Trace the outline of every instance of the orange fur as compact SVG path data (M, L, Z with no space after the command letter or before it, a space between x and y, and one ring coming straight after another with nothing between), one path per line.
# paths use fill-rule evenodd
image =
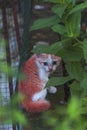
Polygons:
M21 106L26 110L30 112L41 112L50 108L50 103L46 100L39 100L35 102L36 101L32 101L32 96L36 93L41 91L42 89L43 83L44 82L39 79L38 70L37 66L35 62L36 58L34 54L29 60L27 60L23 68L23 72L25 75L25 79L20 81L19 82L19 87L18 85L19 91L20 93L24 94L25 97L21 103Z

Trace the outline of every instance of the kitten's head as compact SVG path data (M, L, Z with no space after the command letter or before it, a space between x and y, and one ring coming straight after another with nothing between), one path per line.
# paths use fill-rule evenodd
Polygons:
M50 54L36 54L36 61L39 68L41 68L45 70L45 72L49 72L50 73L55 71L57 67L60 63L61 62L61 58L57 56Z

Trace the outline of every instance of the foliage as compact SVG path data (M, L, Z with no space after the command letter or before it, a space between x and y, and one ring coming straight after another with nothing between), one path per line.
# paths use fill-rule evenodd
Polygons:
M84 32L81 27L81 18L82 12L86 7L87 9L87 1L85 0L80 1L78 0L44 0L44 2L49 2L53 3L53 6L51 10L52 11L54 15L49 18L40 19L34 22L34 23L31 28L32 31L37 29L44 28L51 28L53 31L54 32L58 33L60 37L61 37L59 41L49 46L41 45L37 46L37 48L33 49L33 52L36 53L51 53L56 55L62 57L63 60L65 64L65 68L67 72L67 77L56 78L54 77L48 82L47 87L51 85L60 85L68 82L71 81L71 84L68 85L71 87L71 91L72 97L75 96L76 96L80 98L80 102L85 105L82 105L86 111L84 112L87 114L87 92L86 94L87 86L87 36L86 27ZM86 103L83 103L83 99L84 101ZM68 130L68 128L66 129ZM67 124L67 121L66 122Z
M0 124L15 123L13 124L17 123L24 124L22 125L26 124L27 121L26 120L25 116L20 110L18 107L18 103L23 99L23 95L19 94L15 95L12 96L11 99L6 100L6 102L4 102L3 97L3 92L2 94L0 89ZM2 39L0 39L0 50L1 48L0 55L0 73L2 73L8 77L10 76L11 77L21 78L22 76L23 75L17 72L13 70L15 69L10 68L12 67L8 65L6 61L6 57L5 50L6 44L4 40ZM7 82L6 80L5 82ZM7 92L9 92L8 90Z
M55 110L57 111L54 111L50 113L51 112L46 112L44 116L44 120L47 122L45 123L53 129L51 130L86 130L87 128L86 117L82 115L82 112L84 112L81 106L82 104L81 102L78 98L74 97L73 97L71 101L66 107L62 106L58 107L59 108Z
M5 105L1 105L0 108L0 123L8 124L11 123L17 124L16 123L24 124L22 125L26 124L26 119L23 113L19 110L17 106L18 106L18 104L23 98L23 96L21 95L16 95L14 96L13 96L11 100L6 103ZM2 100L2 96L0 99L1 103L3 99Z

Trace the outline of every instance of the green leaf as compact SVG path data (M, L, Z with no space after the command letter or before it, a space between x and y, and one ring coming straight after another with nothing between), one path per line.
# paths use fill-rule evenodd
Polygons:
M64 61L78 61L83 57L83 53L82 48L81 48L78 46L71 46L70 48L70 45L71 39L67 38L69 39L65 39L61 41L58 41L58 42L51 44L53 45L48 46L50 45L36 45L38 46L31 51L34 53L43 53L54 54L59 56L63 58Z
M31 31L43 28L49 27L59 22L60 22L60 21L57 16L53 16L49 18L45 18L36 20L30 29L30 31Z
M63 48L65 48L70 44L70 40L72 39L67 38L69 39L65 39L57 42L51 45L49 49L50 49L50 53L51 52L54 54L59 54L57 55L61 54L57 52L60 52L60 49L62 52Z
M66 27L68 36L71 37L75 38L79 36L80 35L80 31L81 19L81 13L80 12L76 12L75 14L69 16L65 25Z
M80 82L75 81L71 84L70 85L71 95L74 96L76 96L81 97L82 91L82 89L80 87Z
M68 2L73 4L71 5L75 5L76 4L76 0L69 0Z
M72 9L69 13L70 16L71 14L79 12L86 8L87 8L87 2L82 2L84 3L79 4Z
M11 107L15 106L13 107L17 106L17 104L21 102L24 98L24 95L20 93L14 95L11 97L11 101L10 103Z
M67 118L71 118L69 120L71 119L71 121L75 121L75 122L79 120L80 119L81 109L81 104L79 99L75 97L73 97L68 105L67 113L69 117ZM77 127L77 129L78 129L78 128ZM81 130L81 129L80 128L80 130Z
M69 81L70 80L72 79L68 76L66 77L52 77L48 82L46 86L46 87L53 86L57 86L62 85Z
M1 64L0 65L0 72L2 72L10 76L11 76L15 75L16 71L15 71L5 62Z
M86 74L85 72L84 77L81 81L81 85L80 83L81 88L87 91L87 72Z
M66 33L66 29L65 26L64 26L60 24L54 24L56 25L52 26L52 30L55 32L60 33L58 34L64 35Z
M65 45L70 43L67 43L71 40L70 39L67 39L60 41L53 44L49 46L50 45L36 45L38 46L31 51L34 53L46 53L53 54L57 54L58 52L59 51L65 47L66 46L68 45Z
M44 0L44 2L49 2L53 3L60 4L72 3L74 5L76 1L77 0Z
M78 46L69 46L68 48L64 48L60 51L58 53L59 56L63 58L64 61L80 61L81 59L82 57L83 59L83 53L82 48L81 48Z
M28 122L27 121L25 117L22 113L22 112L19 111L15 109L15 110L12 111L12 119L14 123L19 123L23 125L24 125Z
M62 41L58 41L60 42L57 42L51 45L50 47L50 51L54 54L55 54L60 50L63 48Z
M81 114L87 115L87 105L83 106L81 110Z
M31 51L34 53L50 53L49 45L38 45Z
M83 49L84 57L87 63L87 39L84 39L83 44Z
M68 73L70 77L77 80L77 81L81 81L83 77L84 72L80 62L70 62L66 64L66 68Z
M62 4L66 2L66 0L44 0L45 2L49 2Z
M67 6L67 4L62 4L64 5L59 5L53 6L52 11L57 14L61 19Z

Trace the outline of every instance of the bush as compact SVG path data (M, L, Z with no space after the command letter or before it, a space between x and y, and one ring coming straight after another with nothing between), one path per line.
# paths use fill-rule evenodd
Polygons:
M43 2L49 2L53 3L53 6L51 10L52 11L54 15L48 18L39 19L35 21L30 30L31 31L43 28L51 28L53 31L54 32L58 33L58 36L60 36L60 40L58 42L54 43L48 47L44 45L38 45L37 48L33 49L33 52L36 53L49 53L54 54L58 56L62 57L63 61L65 65L65 68L67 72L67 76L65 77L54 77L49 80L47 84L47 87L54 85L54 86L61 85L65 83L70 82L69 86L71 91L72 99L71 97L72 100L67 108L65 114L68 115L63 117L63 122L61 122L59 117L57 115L57 118L50 118L53 117L52 113L49 113L51 114L47 117L51 117L47 120L53 124L54 130L57 130L58 128L62 130L69 130L73 129L78 130L83 130L87 129L86 120L82 118L82 115L87 115L87 64L87 31L85 26L85 29L81 28L81 21L82 13L87 6L87 1L85 0L79 1L81 0L43 0ZM72 126L73 124L73 128Z

